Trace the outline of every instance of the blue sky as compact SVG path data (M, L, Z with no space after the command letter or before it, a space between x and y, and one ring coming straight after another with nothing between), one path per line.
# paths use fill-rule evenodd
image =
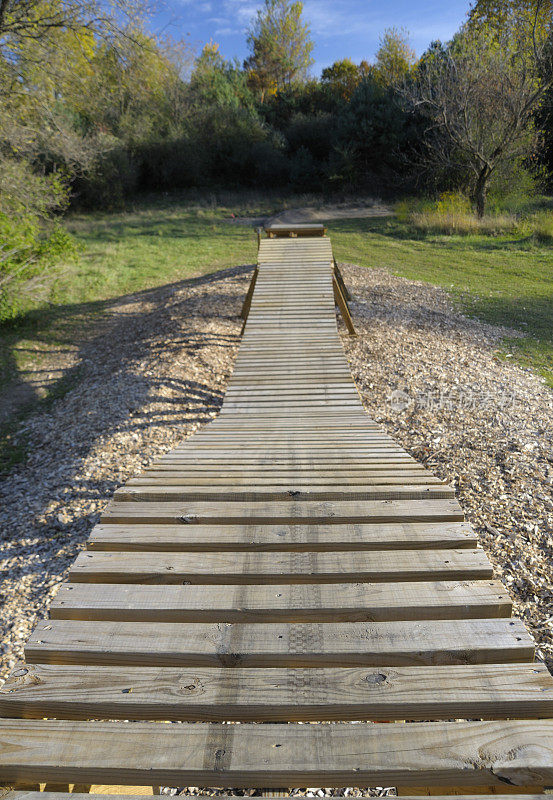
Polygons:
M313 74L318 74L322 68L341 58L349 57L358 62L363 59L371 60L378 47L379 35L388 27L402 27L409 32L413 48L420 55L431 41L438 38L444 40L449 39L465 18L470 4L468 0L321 0L304 0L304 17L310 24L315 45ZM247 54L245 32L252 17L263 3L252 0L163 0L164 10L158 12L154 20L154 29L168 33L175 38L185 38L199 48L211 39L219 43L222 54L227 58L238 57L241 61Z

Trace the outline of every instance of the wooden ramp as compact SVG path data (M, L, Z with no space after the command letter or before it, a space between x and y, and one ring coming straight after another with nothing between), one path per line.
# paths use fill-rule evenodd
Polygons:
M39 624L26 645L26 664L18 666L0 694L0 779L5 783L42 782L56 791L65 785L198 786L279 788L309 786L397 786L399 793L541 793L553 780L553 694L553 682L544 666L533 661L533 643L521 622L510 617L511 605L449 487L431 475L365 415L337 335L330 240L322 235L263 239L247 328L220 417L117 492L52 605L50 619ZM12 798L31 800L21 788Z

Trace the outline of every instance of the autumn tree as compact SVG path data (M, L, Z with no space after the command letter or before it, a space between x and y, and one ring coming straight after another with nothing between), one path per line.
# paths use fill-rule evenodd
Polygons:
M286 0L265 0L263 8L259 10L250 27L248 34L248 44L251 50L251 54L243 65L248 72L251 85L260 95L262 102L268 92L274 92L306 79L310 66L314 63L311 55L313 47L309 27L302 19L303 3Z
M146 0L68 0L0 0L0 52L13 43L25 40L43 41L58 31L74 31L80 34L85 29L101 38L110 38L118 35L131 24L143 17L147 9Z
M238 60L226 61L222 55L216 42L210 41L203 48L199 57L195 60L189 85L189 96L193 105L203 107L207 105L251 108L255 103L254 98L248 84L248 75L241 69Z
M540 37L547 34L548 23L553 13L553 0L476 0L469 13L469 24L476 26L489 25L495 28L499 26L512 23L516 20L520 22L522 17L526 18L535 29L536 34Z
M321 81L324 86L328 86L332 92L345 100L349 100L357 87L369 68L367 64L356 65L349 57L335 62L330 66L323 69L321 75Z
M397 86L409 75L416 63L416 55L409 44L408 34L403 30L392 27L387 29L381 37L374 67L374 73L377 80L384 86Z
M427 121L426 152L427 165L451 171L464 171L478 216L483 216L492 175L501 167L527 158L535 151L537 138L534 122L535 113L546 91L552 84L553 72L550 61L551 43L551 30L537 43L532 25L525 10L511 12L507 24L467 24L447 47L434 47L429 55L422 59L416 77L404 92L411 109L424 115Z

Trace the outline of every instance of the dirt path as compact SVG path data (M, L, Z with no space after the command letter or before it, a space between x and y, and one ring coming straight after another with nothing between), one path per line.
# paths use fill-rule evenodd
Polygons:
M391 208L384 205L377 201L373 201L365 205L345 204L328 205L318 208L313 206L287 210L266 220L266 224L282 224L312 222L322 222L340 219L367 218L391 216L393 212Z
M393 209L376 200L369 199L360 203L329 204L321 206L306 206L287 209L276 215L265 217L240 217L230 220L230 224L245 225L255 227L273 224L281 224L315 222L327 222L332 220L361 218L384 217L393 215Z

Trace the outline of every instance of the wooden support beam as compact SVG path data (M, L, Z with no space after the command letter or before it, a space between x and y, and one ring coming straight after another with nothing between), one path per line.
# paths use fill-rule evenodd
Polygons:
M258 267L256 267L253 274L248 291L246 295L240 315L243 320L243 323L240 334L242 336L244 332L248 317L258 275Z
M337 263L336 259L334 257L333 261L334 265L334 274L341 289L344 297L347 302L351 301L351 295L345 283L342 275Z
M254 270L246 296L240 313L240 317L246 322L248 316L258 274L258 267L256 266Z
M334 274L332 279L335 301L340 311L347 328L350 336L355 336L356 334L347 303L340 288L335 275Z

